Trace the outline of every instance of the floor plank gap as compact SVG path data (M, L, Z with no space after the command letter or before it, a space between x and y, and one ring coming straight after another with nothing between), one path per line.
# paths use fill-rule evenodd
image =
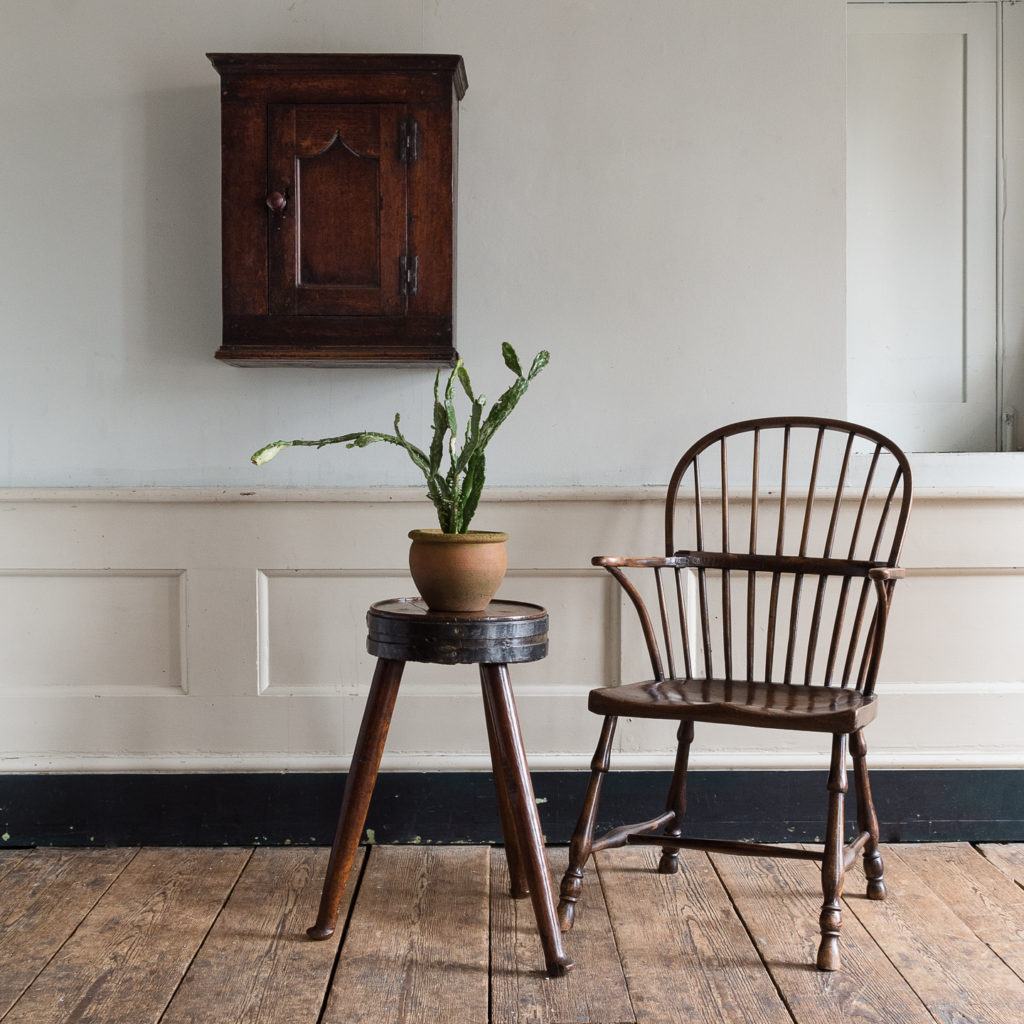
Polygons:
M372 844L357 853L357 859L350 873L350 880L343 898L343 914L339 914L343 921L340 931L340 938L333 959L328 984L324 992L316 1022L320 1024L325 1015L329 998L334 985L341 954L350 925L353 908L373 850Z

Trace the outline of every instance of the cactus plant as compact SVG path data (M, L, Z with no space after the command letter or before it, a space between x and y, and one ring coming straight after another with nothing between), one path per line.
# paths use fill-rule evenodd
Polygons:
M484 417L485 397L474 393L468 372L461 359L457 361L442 392L440 369L435 376L432 434L429 450L425 451L408 440L400 429L400 413L394 416L394 434L364 431L316 440L279 441L266 445L252 455L251 460L255 465L263 465L286 447L300 446L322 447L343 442L348 448L363 448L379 441L402 447L426 479L428 495L435 507L441 531L452 534L466 533L478 505L485 479L485 449L496 431L514 409L532 381L549 362L549 352L542 350L535 356L528 372L524 374L516 352L510 344L502 343L502 355L506 365L517 377ZM456 382L460 384L471 405L461 445L458 438L458 422L455 404ZM449 455L447 469L442 471L445 452Z

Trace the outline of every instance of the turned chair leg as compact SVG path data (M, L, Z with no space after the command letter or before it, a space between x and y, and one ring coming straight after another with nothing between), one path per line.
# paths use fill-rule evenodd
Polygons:
M688 758L694 734L694 726L692 721L685 721L680 723L677 735L677 751L674 771L665 810L672 813L674 817L665 830L664 834L669 837L679 838L682 834L682 825L686 808L686 793ZM657 872L663 874L675 874L678 870L679 850L666 848L662 850Z
M867 898L880 900L885 898L884 868L879 846L879 827L872 797L866 759L867 747L862 730L851 734L851 750L854 768L857 805L858 828L862 832L867 832L870 837L864 848L863 859L864 872L867 879Z
M572 929L575 916L575 906L581 895L584 866L590 855L601 789L610 766L610 755L617 721L616 717L605 717L596 750L591 763L591 776L581 813L570 843L569 865L562 879L557 913L561 930L566 932Z
M826 839L821 869L823 901L819 922L821 938L816 960L818 969L826 971L837 971L840 967L839 940L841 921L841 908L840 901L843 891L845 856L843 837L844 827L844 798L848 787L846 770L847 734L835 734L833 738L831 765L828 779L829 805Z

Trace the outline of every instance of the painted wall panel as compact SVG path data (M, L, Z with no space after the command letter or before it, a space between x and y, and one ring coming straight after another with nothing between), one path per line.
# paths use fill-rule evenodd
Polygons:
M80 570L0 570L0 619L3 623L4 641L0 646L0 691L30 694L53 687L73 693L110 694L128 691L187 692L184 651L185 637L184 573L177 571L149 571L140 569L123 573Z
M365 611L371 601L412 592L404 564L408 527L430 519L429 505L414 493L396 490L389 500L365 492L226 497L223 492L109 493L38 492L27 501L0 494L6 529L0 536L0 713L0 761L6 770L294 770L344 767L353 746L374 663L365 650ZM881 712L869 735L875 765L895 767L948 765L1024 767L1024 680L1016 610L1022 604L1020 564L1013 559L1020 498L935 495L918 494L905 561L909 576L898 588L879 686ZM534 767L587 768L600 722L585 710L588 689L650 674L631 612L606 574L588 565L591 553L650 553L660 546L662 496L658 490L506 491L494 495L480 515L514 533L503 597L543 604L551 614L550 657L511 670L523 727ZM478 769L487 765L478 676L473 667L408 666L384 761L391 770ZM706 726L700 730L692 761L703 767L803 767L820 764L820 739ZM617 741L617 761L633 768L667 767L675 744L672 725L624 722ZM58 628L50 640L36 622L49 611ZM133 627L116 642L96 645L96 637L117 637L126 621ZM996 565L999 536L1008 559Z
M924 683L939 686L950 682L983 687L990 683L1019 683L1024 693L1024 635L1020 621L1024 597L1024 569L1014 567L1003 570L967 569L919 570L913 573L894 601L891 624L903 640L885 655L884 669L887 679L911 684Z

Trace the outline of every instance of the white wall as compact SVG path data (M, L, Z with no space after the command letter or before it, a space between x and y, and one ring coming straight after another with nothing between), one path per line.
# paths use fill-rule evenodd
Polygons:
M487 395L505 384L497 346L506 339L527 355L547 346L553 364L492 449L491 480L508 484L629 484L663 480L682 441L731 417L803 409L841 416L845 407L843 202L844 8L843 0L639 0L174 0L5 0L0 35L0 193L5 197L0 249L0 331L5 353L0 388L0 486L207 486L392 484L415 480L398 452L291 453L259 471L246 462L251 451L269 440L387 427L398 408L408 426L424 423L430 370L238 369L219 364L219 82L205 52L274 50L459 52L465 57L470 87L461 109L458 346Z

